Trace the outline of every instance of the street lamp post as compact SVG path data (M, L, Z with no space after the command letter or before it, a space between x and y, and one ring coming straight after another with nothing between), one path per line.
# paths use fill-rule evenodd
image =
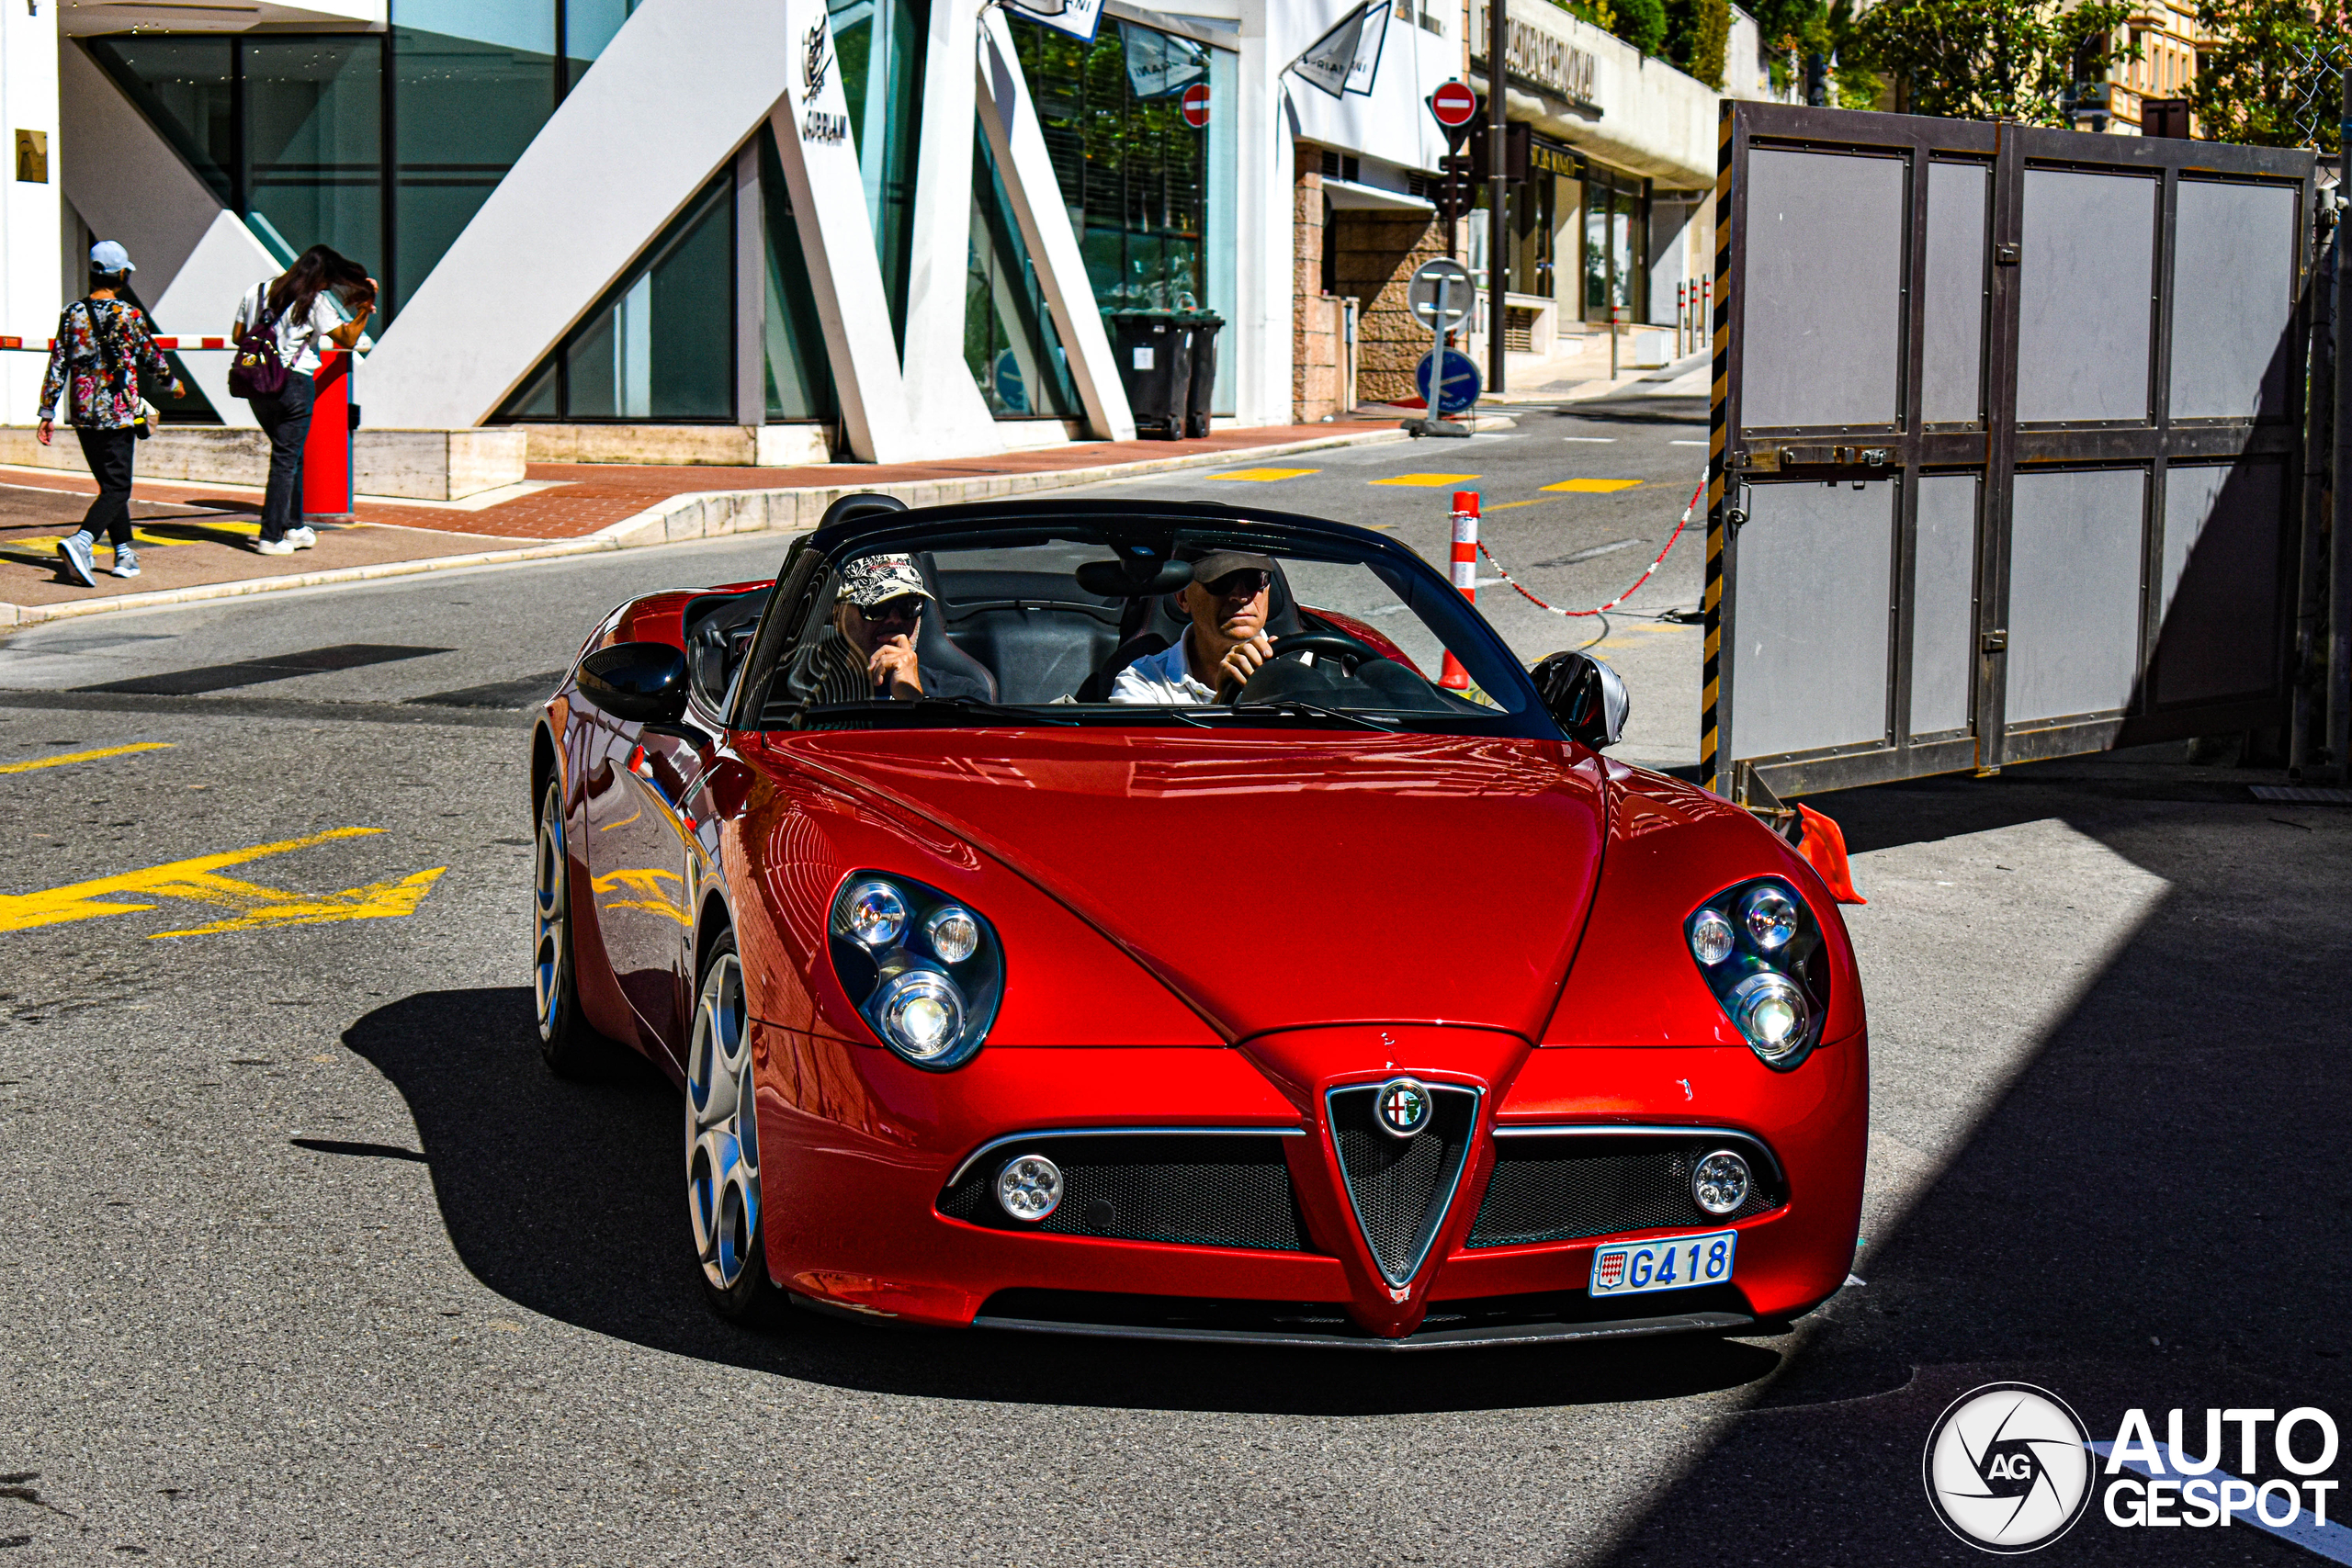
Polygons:
M1487 272L1489 306L1489 393L1499 394L1505 389L1505 337L1507 309L1505 299L1508 182L1506 58L1509 0L1489 0L1489 36L1487 46L1488 120L1489 227Z

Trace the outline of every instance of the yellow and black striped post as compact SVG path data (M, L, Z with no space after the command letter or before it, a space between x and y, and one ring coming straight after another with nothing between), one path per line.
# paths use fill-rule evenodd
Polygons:
M1727 98L1721 105L1714 214L1715 254L1713 321L1706 570L1702 605L1704 645L1701 763L1703 786L1727 795L1729 785L1720 750L1719 710L1724 555L1726 543L1726 490L1729 290L1733 217L1732 186L1735 104Z

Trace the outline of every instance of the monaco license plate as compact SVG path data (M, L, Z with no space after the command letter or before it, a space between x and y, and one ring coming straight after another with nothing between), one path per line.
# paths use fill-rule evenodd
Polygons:
M1605 1246L1594 1252L1589 1291L1593 1298L1717 1285L1731 1280L1738 1232L1724 1232Z

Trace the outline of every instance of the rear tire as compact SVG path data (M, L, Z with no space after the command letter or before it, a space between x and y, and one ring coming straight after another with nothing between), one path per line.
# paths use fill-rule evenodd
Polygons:
M565 838L560 780L550 779L540 798L535 839L534 950L534 991L541 1053L548 1068L560 1076L577 1076L603 1043L582 1019L577 992L570 903L571 869Z
M766 1325L777 1318L784 1298L766 1270L759 1177L759 1145L750 1024L735 938L729 931L717 937L704 962L685 1066L684 1147L690 1223L707 1298L715 1311L732 1322Z

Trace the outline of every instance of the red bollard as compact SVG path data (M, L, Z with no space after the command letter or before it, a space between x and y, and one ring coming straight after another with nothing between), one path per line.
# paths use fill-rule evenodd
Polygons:
M354 513L353 411L351 405L353 354L345 350L328 350L314 378L316 387L311 424L303 452L300 502L305 518L347 521Z
M1454 491L1452 518L1453 531L1451 570L1453 582L1465 597L1475 603L1479 512L1479 493L1473 491ZM1472 685L1470 676L1449 648L1444 654L1440 684L1447 689L1466 690Z

